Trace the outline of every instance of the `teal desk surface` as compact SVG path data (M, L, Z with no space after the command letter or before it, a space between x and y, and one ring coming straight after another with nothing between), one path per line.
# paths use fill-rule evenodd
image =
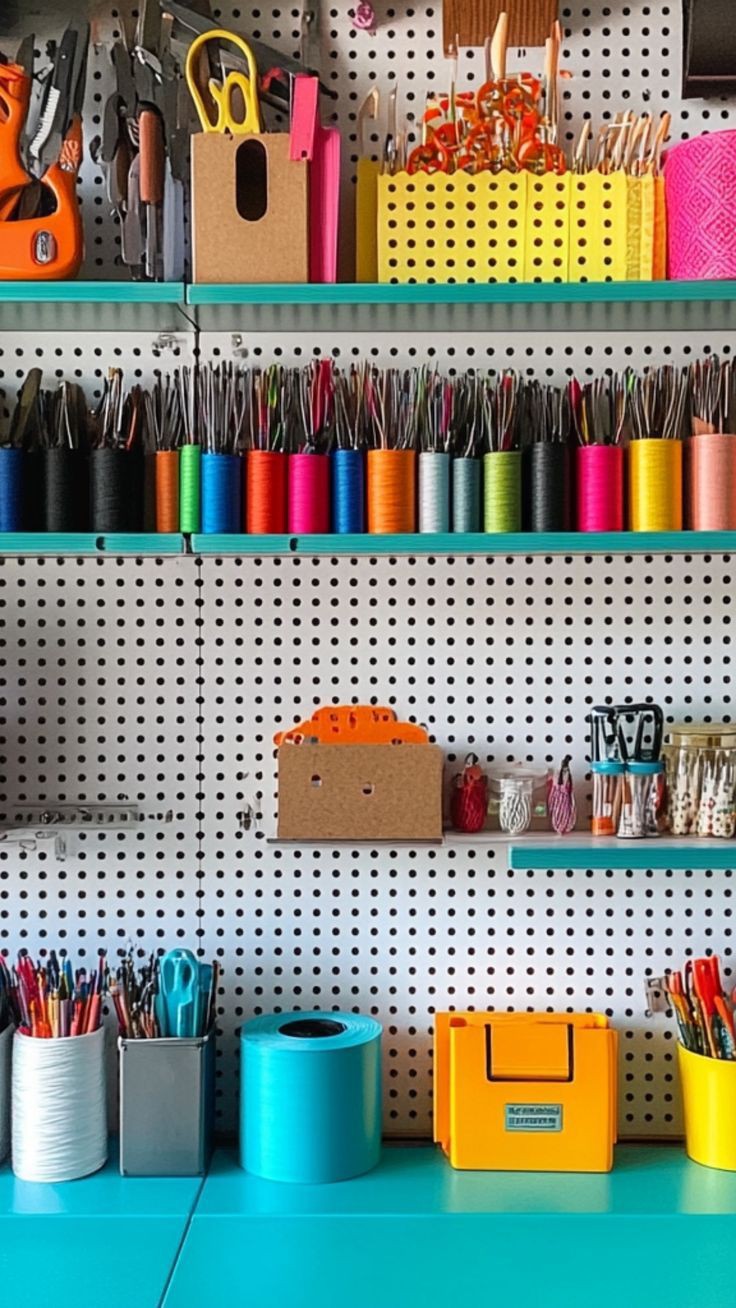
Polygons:
M51 1304L56 1308L79 1308L80 1304L100 1303L112 1308L155 1308L160 1303L201 1186L201 1179L123 1179L119 1174L115 1146L104 1170L83 1180L52 1185L17 1181L7 1163L0 1167L0 1282L5 1302L23 1303L28 1308Z
M279 1185L240 1172L234 1150L216 1153L165 1299L165 1308L192 1308L203 1301L272 1308L467 1308L506 1303L520 1308L701 1308L706 1299L715 1308L736 1308L736 1286L728 1253L736 1236L736 1175L710 1171L687 1161L681 1146L620 1146L614 1172L607 1176L455 1173L438 1150L426 1147L386 1148L379 1169L361 1178L327 1187Z

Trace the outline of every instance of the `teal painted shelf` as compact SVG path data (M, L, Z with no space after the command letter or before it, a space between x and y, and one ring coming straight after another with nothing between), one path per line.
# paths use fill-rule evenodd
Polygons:
M574 533L452 534L371 535L367 534L294 536L288 535L193 535L192 545L195 552L202 555L331 554L407 555L428 554L578 554L727 553L736 550L736 532L683 532Z
M610 1308L693 1307L706 1299L714 1305L734 1305L733 1273L727 1251L736 1235L736 1175L704 1169L688 1161L681 1146L619 1146L613 1172L603 1176L455 1172L437 1148L386 1148L378 1169L362 1177L329 1186L286 1185L261 1180L241 1172L234 1152L219 1151L206 1180L164 1303L166 1308L187 1308L202 1302L251 1303L263 1308L377 1308L447 1308L448 1304L510 1303L516 1308Z
M184 537L179 534L132 533L103 535L88 533L0 533L0 555L97 555L106 554L163 555L182 554L185 549Z
M118 281L0 281L0 303L47 303L51 302L75 304L183 304L185 297L184 283L165 283Z
M725 281L582 283L522 283L401 285L362 283L310 284L194 284L186 287L186 302L193 305L242 304L373 304L377 305L420 304L542 304L646 303L736 300L736 281Z
M541 869L631 869L635 868L689 870L728 870L736 868L736 841L692 838L676 839L664 837L646 840L633 840L593 837L587 834L575 834L564 837L556 837L548 834L520 837L512 841L500 839L496 833L488 833L485 839L490 842L507 843L509 868L518 870ZM483 843L483 838L461 837L463 843ZM458 838L450 835L449 842Z

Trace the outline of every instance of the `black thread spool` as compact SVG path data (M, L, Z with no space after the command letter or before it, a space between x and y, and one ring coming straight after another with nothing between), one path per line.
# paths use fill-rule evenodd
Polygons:
M44 524L43 498L44 494L44 452L36 449L24 451L23 459L22 522L22 530L28 532L38 532L45 529Z
M570 490L570 470L567 444L539 442L527 447L524 482L525 490L525 530L539 533L569 530L571 497Z
M86 531L88 527L89 495L88 460L85 452L67 447L59 447L43 450L43 484L42 493L43 515L43 529L48 532L62 533Z
M142 476L142 459L138 453L117 449L100 448L92 451L90 457L90 530L102 534L140 532L142 524L143 497Z

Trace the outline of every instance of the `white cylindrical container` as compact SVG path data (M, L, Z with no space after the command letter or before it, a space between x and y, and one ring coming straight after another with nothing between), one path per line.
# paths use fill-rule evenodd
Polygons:
M10 1023L0 1034L0 1163L4 1160L9 1152L10 1146L10 1115L11 1055L13 1031L13 1027Z
M107 1160L106 1090L104 1052L104 1028L83 1036L44 1039L16 1033L13 1042L12 1091L12 1164L15 1175L23 1180L39 1182L60 1182L84 1177L100 1169Z

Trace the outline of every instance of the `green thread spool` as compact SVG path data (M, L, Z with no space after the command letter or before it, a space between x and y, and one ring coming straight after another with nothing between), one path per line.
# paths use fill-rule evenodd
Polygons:
M521 528L521 461L520 450L488 452L483 457L484 486L483 493L484 532L492 533L520 532Z
M181 447L180 456L180 530L184 533L200 533L200 482L201 450L198 444L186 444Z

